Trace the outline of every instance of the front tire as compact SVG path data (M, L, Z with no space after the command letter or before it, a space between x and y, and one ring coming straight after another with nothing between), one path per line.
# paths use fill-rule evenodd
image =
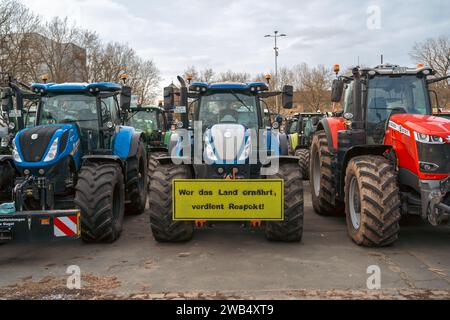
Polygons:
M126 205L125 209L127 215L139 215L144 213L147 201L148 188L147 159L144 143L141 141L138 148L137 153L134 157L129 158L127 162L127 182L126 186L128 203Z
M120 236L122 229L124 214L124 179L120 165L113 163L89 163L81 168L79 173L77 186L76 187L75 204L81 211L81 236L82 240L88 243L98 243L102 242L111 243L117 240Z
M298 151L297 149L295 156L299 157L299 164L303 178L303 180L309 180L309 174L310 168L309 170L310 164L310 151L306 149L299 149Z
M150 224L153 235L156 241L161 242L185 242L190 240L193 236L194 226L192 222L184 221L174 221L172 217L172 181L175 179L192 179L192 174L188 166L180 165L176 165L171 163L163 165L160 164L155 168L150 186Z
M344 213L344 206L336 197L336 189L334 179L334 175L332 167L332 155L329 148L327 137L324 131L319 131L314 135L311 147L310 176L309 174L313 207L316 213L323 215L338 215Z
M279 172L270 178L275 179L284 179L284 221L278 222L267 222L265 231L266 237L269 241L292 242L300 242L302 238L303 230L304 205L303 198L303 186L302 177L297 164L293 163L280 164Z
M346 173L345 186L345 193L346 215L348 233L351 239L358 245L368 247L382 247L390 245L398 239L400 214L400 197L394 168L388 160L380 156L361 156L353 159L349 162Z
M148 176L147 180L148 186L148 190L150 190L150 186L152 177L156 169L160 164L158 160L159 157L164 156L168 156L168 152L164 151L159 151L155 152L151 152L148 161L148 165L147 176Z

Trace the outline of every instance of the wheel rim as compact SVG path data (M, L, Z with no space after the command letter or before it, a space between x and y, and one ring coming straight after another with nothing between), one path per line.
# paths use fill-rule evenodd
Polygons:
M320 163L320 158L318 153L317 150L314 154L313 169L313 176L314 190L316 197L319 197L320 193L321 176Z
M360 195L357 178L354 176L351 180L350 184L349 197L348 202L349 200L349 208L351 221L354 229L357 230L360 228L361 224L361 202Z

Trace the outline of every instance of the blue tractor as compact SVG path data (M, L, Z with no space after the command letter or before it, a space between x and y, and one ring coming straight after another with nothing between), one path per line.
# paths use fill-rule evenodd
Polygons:
M34 84L31 89L40 96L36 119L36 126L19 131L13 142L12 156L1 157L0 164L1 169L12 168L10 183L5 193L10 195L10 199L0 207L0 240L32 241L70 239L82 238L86 242L114 242L121 234L124 213L139 214L144 212L147 198L147 160L144 140L142 134L129 127L123 125L125 110L129 109L131 98L131 88L112 83L94 83L90 84Z
M159 165L155 169L151 177L150 188L150 222L153 235L156 241L163 242L189 241L192 237L195 227L213 226L223 221L237 223L246 227L264 228L267 239L273 241L293 242L301 240L303 228L303 194L302 177L298 165L298 158L288 155L287 135L279 132L279 122L274 122L271 127L267 127L264 112L267 107L263 98L283 95L283 108L290 109L293 105L293 86L285 86L282 92L270 92L267 84L259 82L253 83L192 83L188 88L183 78L177 77L181 84L180 97L180 105L175 107L175 112L181 120L177 124L178 130L172 134L168 156L158 158ZM266 194L274 196L275 192L265 185L275 186L273 179L278 183L278 197L273 198L277 205L269 214L276 214L276 217L262 214L266 204L255 204L254 201L264 200ZM164 93L168 105L172 101L174 92L169 86ZM279 162L278 170L270 172L266 166L271 162ZM267 159L262 159L262 155L267 155ZM179 189L181 184L186 190ZM247 189L242 190L243 183Z

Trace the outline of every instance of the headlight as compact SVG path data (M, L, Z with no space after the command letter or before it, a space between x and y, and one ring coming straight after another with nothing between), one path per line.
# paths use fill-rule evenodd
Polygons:
M240 156L239 161L244 161L250 157L252 150L252 144L251 137L249 136L246 143L244 150L244 152L242 152Z
M54 160L57 154L58 148L58 144L59 138L56 138L53 142L44 160L44 162L48 162Z
M16 146L15 139L13 139L12 144L13 148L13 152L12 153L13 159L15 162L19 162L19 163L23 162L18 151Z
M442 137L420 133L415 132L414 134L415 136L416 141L418 142L430 144L442 144L444 143L444 139Z

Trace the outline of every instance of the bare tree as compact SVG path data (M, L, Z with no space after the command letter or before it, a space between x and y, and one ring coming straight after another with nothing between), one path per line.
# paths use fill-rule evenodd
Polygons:
M39 26L40 22L39 17L33 13L22 4L15 0L4 0L0 2L0 70L11 74L23 81L33 81L35 72L36 64L32 55L32 51L29 50L31 35Z
M39 35L36 35L36 45L37 52L42 63L48 71L50 80L59 83L74 81L83 76L83 72L86 61L86 53L84 49L80 47L80 43L83 38L81 30L74 25L69 24L67 17L63 19L56 17L42 26Z
M229 70L230 71L220 73L218 76L217 80L220 82L238 82L245 83L251 80L251 76L249 73L243 72L236 72Z
M322 65L310 68L307 64L303 63L294 67L293 72L294 76L293 81L293 85L297 92L297 98L303 106L304 112L314 112L318 110L324 111L328 109L330 105L329 101L330 101L329 97L331 84L332 74L331 70L327 69Z
M215 80L215 73L213 69L209 68L207 68L199 72L195 66L189 66L183 73L184 79L188 76L192 76L193 80L193 81L210 82L214 82Z
M425 64L436 70L438 76L445 76L449 74L450 70L450 36L442 36L437 38L431 38L419 43L415 43L410 54L411 58L416 62ZM450 103L450 87L448 81L443 81L433 85L433 89L437 91L441 107L449 107Z
M145 60L138 57L134 57L134 61L131 61L129 67L130 82L129 83L133 88L134 93L138 96L141 103L145 105L153 103L158 95L159 83L161 79L159 71L153 61L149 60Z
M201 72L201 81L208 82L214 82L215 77L215 73L212 68L207 68Z

